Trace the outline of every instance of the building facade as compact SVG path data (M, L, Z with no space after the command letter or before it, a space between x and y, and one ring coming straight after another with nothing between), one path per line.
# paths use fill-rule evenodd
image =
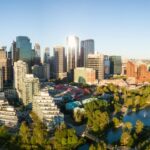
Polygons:
M79 66L80 59L79 54L79 38L75 36L68 36L67 39L67 72L70 72L71 71L78 66Z
M18 122L18 118L15 108L12 106L10 106L6 98L5 99L5 94L2 92L0 92L0 125L4 125L8 127L17 127Z
M65 58L65 48L62 46L58 46L54 47L54 77L57 79L62 79L66 77L66 73Z
M99 81L104 79L104 55L100 54L89 54L88 57L88 68L93 68L96 72L96 79Z
M113 75L120 75L122 70L122 63L121 56L111 56L109 57L110 63L110 73Z
M88 65L88 55L90 54L94 54L95 50L94 44L94 40L93 39L90 39L82 41L81 42L80 57L80 66L83 67L87 67Z
M0 69L0 91L3 91L3 71L4 70Z
M78 67L74 69L74 82L78 83L89 84L95 84L96 82L96 71L92 68Z
M150 81L150 73L148 69L148 65L142 62L138 63L140 62L128 61L127 64L126 68L127 72L127 76L128 78L132 77L135 78L135 79L137 83L148 82Z
M17 50L15 51L18 51L18 59L23 61L27 63L28 63L29 67L30 67L32 62L33 56L32 49L32 45L29 38L25 36L20 36L16 37L16 48Z
M28 74L28 68L27 63L24 62L20 60L14 63L14 85L20 98L24 105L28 105L29 103L29 106L32 102L33 96L37 94L39 90L39 79L34 77L33 74Z
M55 104L54 100L49 94L47 90L48 89L42 89L39 94L39 95L34 96L33 101L32 109L34 113L38 114L37 115L40 119L48 128L49 129L53 129L58 126L63 122L64 122L64 116L60 111L56 104Z
M109 78L110 74L110 63L109 56L108 55L104 55L104 76L105 78Z
M5 49L3 48L1 48L0 51L0 69L2 69L3 79L4 83L7 83L10 79L11 81L11 73L10 75L11 71L10 73L11 65L8 60L7 55L7 53Z
M39 44L37 43L36 42L34 47L35 53L34 64L39 65L41 64L41 49Z
M24 105L28 105L31 106L33 100L33 96L36 95L38 95L40 87L39 86L39 79L34 77L33 74L26 74L24 79L23 82L22 89L21 98L23 102Z

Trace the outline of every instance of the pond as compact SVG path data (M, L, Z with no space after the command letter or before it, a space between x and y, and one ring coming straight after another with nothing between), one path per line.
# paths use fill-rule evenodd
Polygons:
M80 150L89 150L89 144L85 144L81 146L77 149Z
M124 116L123 121L126 122L131 122L134 127L135 125L137 120L139 120L143 122L145 126L150 126L150 107L148 107L144 109L137 112L128 113L128 114ZM110 144L114 142L116 142L120 139L122 131L122 130L120 127L119 129L113 130L114 129L109 130L108 134L107 135L107 140L109 144L110 142Z

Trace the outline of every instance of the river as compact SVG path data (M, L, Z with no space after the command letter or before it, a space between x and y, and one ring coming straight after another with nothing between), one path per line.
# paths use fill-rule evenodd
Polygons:
M150 107L148 107L144 109L137 112L133 112L129 113L128 114L124 116L123 121L124 122L131 122L134 127L135 125L137 120L139 120L143 122L145 126L150 126ZM114 142L116 142L120 139L122 132L122 130L123 129L119 128L115 130L110 129L112 130L109 130L109 131L107 135L107 140L109 144L110 142L110 144Z

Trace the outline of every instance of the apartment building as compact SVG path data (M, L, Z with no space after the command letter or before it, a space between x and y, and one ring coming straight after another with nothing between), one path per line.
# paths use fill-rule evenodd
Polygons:
M40 119L48 128L48 129L52 129L57 126L64 121L64 115L62 114L57 106L54 101L53 97L50 96L47 89L43 89L41 90L39 95L33 97L33 101L32 108L33 112L37 114L37 115Z

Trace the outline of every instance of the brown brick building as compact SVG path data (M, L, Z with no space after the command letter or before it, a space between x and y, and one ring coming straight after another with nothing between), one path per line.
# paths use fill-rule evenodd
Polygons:
M150 73L147 68L147 65L143 63L139 64L135 62L129 61L127 63L127 77L133 77L135 78L137 83L141 83L143 82L150 81Z

